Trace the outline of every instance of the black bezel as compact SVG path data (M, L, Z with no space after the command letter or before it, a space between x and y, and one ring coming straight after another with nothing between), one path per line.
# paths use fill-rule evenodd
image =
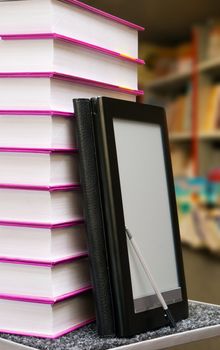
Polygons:
M96 147L101 186L101 193L103 205L103 219L105 223L106 233L106 243L110 275L112 287L114 311L116 316L116 330L117 336L124 337L133 335L151 329L157 328L167 324L162 307L138 313L134 313L134 307L130 272L122 201L116 148L113 125L113 119L117 118L121 119L134 120L146 123L160 125L163 147L171 216L172 224L174 235L174 241L178 276L182 294L183 300L175 304L169 306L175 321L188 317L188 306L183 264L178 220L174 185L169 146L168 133L165 112L163 108L108 98L102 97L96 99L92 99L92 106Z

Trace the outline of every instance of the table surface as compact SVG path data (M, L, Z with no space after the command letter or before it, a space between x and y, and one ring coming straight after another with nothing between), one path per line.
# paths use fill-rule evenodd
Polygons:
M26 350L30 349L45 350L105 350L109 349L120 350L156 350L163 349L174 346L213 337L220 336L220 306L216 305L191 301L189 304L189 318L185 320L178 322L176 328L164 327L158 330L144 333L128 339L110 338L100 338L97 334L94 323L66 335L58 339L53 340L4 334L0 333L0 350Z

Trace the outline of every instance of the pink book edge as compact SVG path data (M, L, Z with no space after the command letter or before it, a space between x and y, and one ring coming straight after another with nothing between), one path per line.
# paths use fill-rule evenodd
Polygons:
M108 13L81 2L77 0L64 0L64 2L66 2L76 6L84 9L90 12L92 12L96 14L106 18L110 20L126 26L136 30L139 31L144 31L145 29L145 28L136 24L135 24L123 19Z
M5 300L17 301L34 303L41 304L48 304L53 305L60 302L64 301L68 299L76 297L84 293L91 291L92 289L91 285L87 285L87 286L81 288L77 290L58 296L54 298L40 297L35 297L24 295L3 294L0 293L0 299Z
M87 320L80 323L63 331L58 333L54 335L44 335L46 334L28 332L16 331L0 329L0 332L3 333L7 333L16 335L29 336L33 337L51 339L55 339L65 335L66 334L76 330L91 323L95 321L95 317L91 319Z
M57 259L56 259L53 261L40 260L28 259L17 258L1 257L0 255L0 263L9 263L23 265L29 265L47 267L51 267L51 268L57 265L74 262L88 257L88 252L82 252L75 255L63 258Z
M131 95L139 96L144 94L144 91L140 90L136 90L111 84L101 82L89 79L79 77L61 73L53 72L3 72L5 73L0 73L0 78L52 78L71 82L69 83L82 84L80 85L94 86L100 88L111 90Z
M0 116L3 115L15 115L19 116L23 115L44 116L50 116L54 117L58 116L63 117L74 117L74 113L64 112L60 111L44 110L0 110Z
M76 39L63 35L56 33L37 33L33 34L0 34L0 38L3 40L29 40L50 39L55 39L66 42L70 44L85 48L90 50L99 52L103 54L117 58L132 63L143 65L145 64L145 61L141 59L137 58L121 53L114 51L95 45Z
M13 153L13 152L22 153L30 153L51 154L55 153L62 154L67 154L72 153L74 154L79 152L79 149L77 148L40 148L31 148L5 147L0 147L0 152Z
M77 190L81 189L81 188L80 184L68 184L64 185L48 186L37 186L39 185L34 186L34 185L13 184L7 183L9 184L1 184L0 182L0 189L9 189L22 190L41 191L47 191L51 192L60 191L64 191Z
M0 222L0 226L22 227L38 228L47 229L58 229L62 228L73 227L85 224L85 223L84 219L76 219L68 222L58 223L45 223L27 222L8 221L4 220L6 221L1 220Z

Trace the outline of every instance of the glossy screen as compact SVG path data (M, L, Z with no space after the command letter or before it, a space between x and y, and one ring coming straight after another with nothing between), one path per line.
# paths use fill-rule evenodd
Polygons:
M181 290L179 286L173 237L173 234L166 175L161 130L159 125L136 121L114 118L113 122L114 128L123 205L125 224L133 236L159 288L168 304L182 300ZM136 313L161 306L131 246L129 241L127 241L134 303L134 309Z

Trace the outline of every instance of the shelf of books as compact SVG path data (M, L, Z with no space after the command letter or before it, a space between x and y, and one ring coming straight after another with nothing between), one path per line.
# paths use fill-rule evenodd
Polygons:
M192 29L192 40L174 47L165 47L143 44L140 50L141 57L146 58L147 63L145 67L141 67L139 73L141 83L145 90L145 103L163 106L166 110L168 127L170 136L171 155L175 180L182 241L192 247L206 249L220 255L220 61L219 57L220 51L220 22L214 22L198 26Z

